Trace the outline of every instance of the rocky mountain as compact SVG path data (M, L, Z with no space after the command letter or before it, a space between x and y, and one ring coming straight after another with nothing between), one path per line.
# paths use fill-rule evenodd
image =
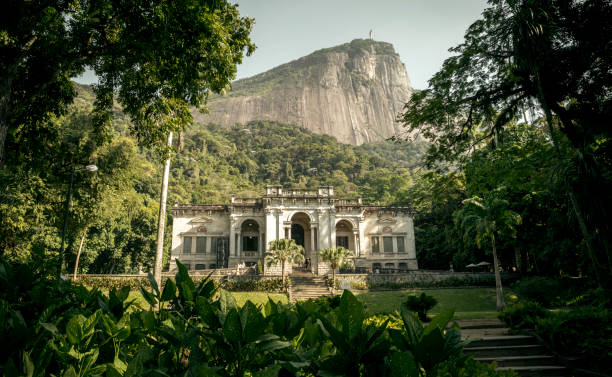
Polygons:
M394 120L413 91L404 65L390 43L358 39L342 45L317 51L311 54L252 77L236 81L227 95L214 97L209 101L210 114L193 113L197 121L225 125L244 124L253 120L270 120L298 125L317 133L333 136L340 142L357 145L391 137L401 132L400 125Z

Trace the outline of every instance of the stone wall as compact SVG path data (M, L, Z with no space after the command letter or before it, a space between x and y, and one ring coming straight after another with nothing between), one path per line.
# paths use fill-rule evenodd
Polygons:
M264 266L264 275L279 276L281 276L282 269L280 264L269 266L266 263ZM288 262L288 263L285 264L285 276L287 276L292 273L292 264Z

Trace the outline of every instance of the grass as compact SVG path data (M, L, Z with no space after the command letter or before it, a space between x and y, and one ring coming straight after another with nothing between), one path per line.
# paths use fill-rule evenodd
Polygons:
M249 300L258 306L263 306L268 300L269 297L274 301L279 301L283 303L288 303L288 299L287 295L280 293L254 292L230 292L234 297L239 307L242 307L247 300ZM127 300L135 300L135 306L146 309L149 305L139 291L131 290Z
M468 288L464 289L454 288L441 288L439 289L408 289L388 291L356 291L357 298L364 303L369 311L374 313L391 312L399 310L401 304L410 295L419 295L423 292L437 299L438 303L429 313L434 315L451 307L455 307L455 319L486 318L496 318L498 314L495 310L495 288ZM251 300L255 305L262 306L270 299L287 304L288 298L285 294L279 293L255 292L231 292L239 307L243 306L246 300ZM132 289L128 299L134 299L137 307L148 308L148 304L138 291ZM517 301L517 296L506 288L505 291L506 305Z
M399 310L401 303L405 301L407 296L412 295L419 295L423 292L437 299L438 303L429 313L436 314L451 307L455 307L455 319L484 318L494 318L498 316L495 310L496 302L495 288L473 288L465 289L449 288L447 289L409 289L389 291L374 291L356 292L357 297L365 304L368 310L375 313L388 312ZM516 301L517 297L511 292L505 289L505 294L506 304Z

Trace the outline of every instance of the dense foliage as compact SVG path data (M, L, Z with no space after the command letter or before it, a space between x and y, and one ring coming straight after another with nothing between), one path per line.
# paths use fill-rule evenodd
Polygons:
M166 280L163 288L158 288L153 277L149 274L150 289L140 288L141 293L150 305L149 309L136 307L127 299L130 289L111 290L108 295L73 284L69 281L55 280L45 273L43 266L2 264L0 270L0 331L2 339L0 358L0 372L6 376L26 375L31 376L143 376L192 375L219 376L343 375L348 376L436 376L440 364L460 357L463 345L457 327L446 328L453 315L453 310L440 313L425 328L409 310L401 310L401 321L388 329L387 321L369 320L363 305L346 290L335 305L324 301L308 301L291 306L268 301L263 309L247 301L244 306L238 307L232 296L223 290L217 291L213 282L206 279L197 284L192 281L184 267L179 263L176 278Z
M117 105L114 109L112 140L108 142L97 139L92 117L94 95L89 87L78 85L79 95L67 116L57 118L47 130L54 132L24 136L20 147L8 149L5 163L0 172L2 188L0 192L0 234L4 241L0 245L0 253L25 261L33 250L46 250L50 254L59 249L59 235L64 217L62 212L71 162L79 164L95 163L100 169L95 173L77 173L68 225L68 270L72 272L76 253L83 238L83 252L79 265L79 272L100 273L135 273L141 268L146 271L152 265L161 172L156 154L138 147L135 139L129 135L130 124ZM269 122L254 122L249 125L231 128L197 125L183 134L183 149L173 158L168 203L229 203L231 194L248 197L263 195L266 183L302 187L316 187L320 185L334 185L339 196L364 196L364 201L375 204L406 203L407 199L401 192L411 183L410 167L419 161L419 143L410 148L388 142L358 147L340 144L330 137L317 135L297 127ZM387 159L392 154L401 157L399 162L392 162ZM166 255L170 249L167 238ZM167 221L169 231L172 222Z
M481 19L472 24L466 32L464 42L450 50L455 54L444 62L442 69L433 76L427 89L412 95L401 118L408 128L432 142L427 158L429 166L458 167L464 172L468 195L481 195L504 184L510 188L509 197L517 212L529 221L523 237L515 247L516 263L509 258L502 265L549 273L589 273L599 285L610 286L612 273L609 218L612 206L609 193L612 186L610 156L610 128L606 126L611 111L610 80L612 62L609 51L612 7L609 1L491 0ZM549 246L552 234L561 234L554 249ZM561 233L568 224L580 231L579 237L573 231Z

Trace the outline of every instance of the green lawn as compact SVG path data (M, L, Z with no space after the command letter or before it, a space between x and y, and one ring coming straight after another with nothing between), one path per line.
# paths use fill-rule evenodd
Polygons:
M466 289L449 288L445 289L409 289L389 291L355 291L357 296L366 306L369 311L374 313L399 311L401 303L405 301L408 295L419 295L423 292L436 298L439 302L430 313L434 315L450 307L455 307L455 319L484 318L494 318L498 315L495 309L495 288L472 288ZM231 292L240 307L249 299L255 304L262 306L266 303L269 297L276 301L287 303L288 299L286 294L261 292ZM128 299L135 299L137 305L143 308L147 308L148 304L138 291L132 290ZM514 302L518 299L510 290L505 289L506 304Z
M268 297L275 301L279 301L283 303L288 303L288 299L286 295L281 293L253 292L230 292L236 300L237 304L241 307L248 300L252 301L255 305L263 306L268 300ZM142 308L148 308L148 304L139 291L132 290L129 295L128 300L135 299L135 304Z
M455 319L482 318L493 318L497 316L495 309L496 303L495 288L475 288L465 289L449 288L447 289L408 289L392 291L375 291L355 292L357 296L366 306L368 310L375 313L386 312L392 312L399 309L401 303L405 301L407 296L412 295L419 295L423 292L438 299L438 304L432 309L431 314L435 314L452 307L455 307ZM506 304L516 301L516 296L511 292L505 289Z

